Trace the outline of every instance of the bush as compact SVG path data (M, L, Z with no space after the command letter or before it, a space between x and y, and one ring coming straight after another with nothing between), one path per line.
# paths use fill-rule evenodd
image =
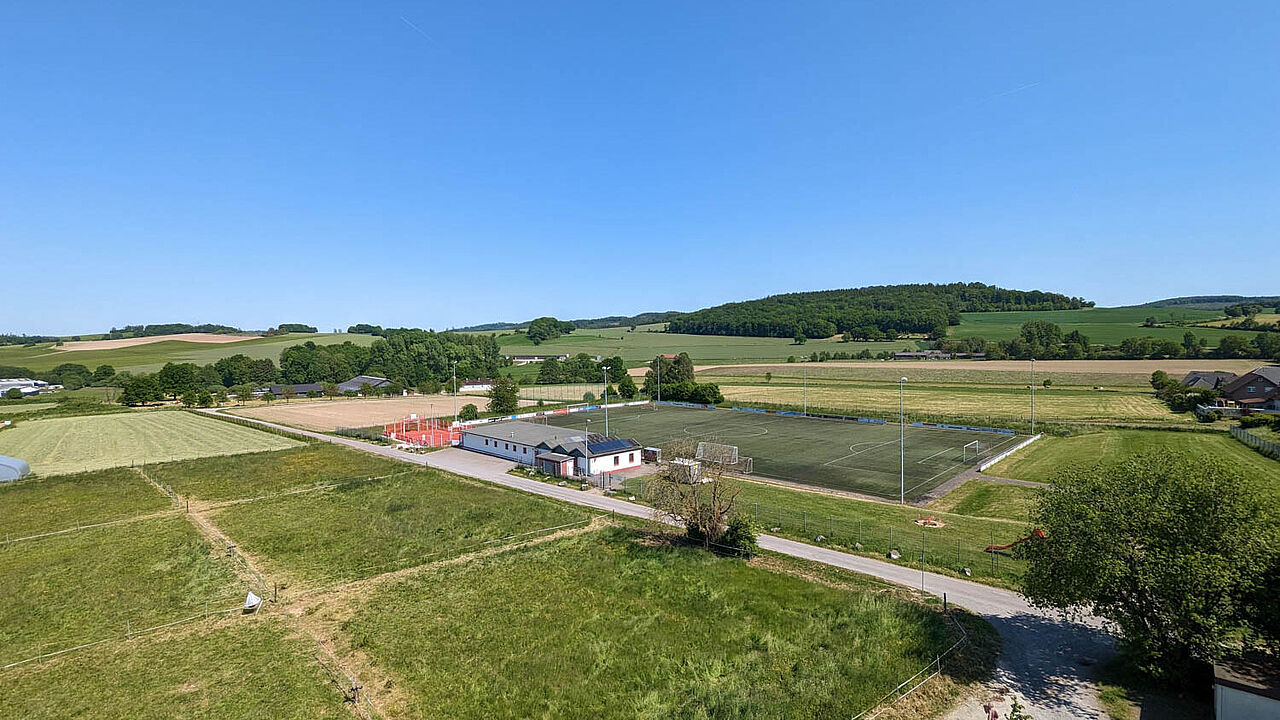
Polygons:
M746 514L738 513L731 518L725 531L717 543L735 549L741 553L749 556L757 554L759 550L757 540L758 529Z
M474 404L465 404L458 413L458 420L463 421L471 421L479 418L479 412L477 408Z
M17 388L10 388L5 395L7 399L21 399L23 396L22 392Z

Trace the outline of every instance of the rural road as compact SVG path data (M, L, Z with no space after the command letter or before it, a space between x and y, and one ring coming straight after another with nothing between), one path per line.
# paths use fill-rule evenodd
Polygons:
M1036 720L1105 719L1088 666L1111 654L1111 640L1095 617L1081 622L1064 621L1051 612L1031 607L1018 593L906 567L770 535L759 535L760 548L857 572L936 595L982 616L999 631L1005 642L995 676L986 689L990 695L1016 694ZM446 449L427 454L408 453L398 449L242 417L237 419L411 463L432 467L602 511L641 518L652 518L651 509L640 504L507 474L515 463L459 449ZM978 698L958 704L945 718L952 720L985 718ZM997 704L1003 718L1008 712L1008 699ZM217 408L200 411L217 415Z

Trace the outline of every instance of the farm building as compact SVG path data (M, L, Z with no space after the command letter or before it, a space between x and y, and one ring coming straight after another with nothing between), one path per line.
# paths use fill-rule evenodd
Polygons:
M62 387L51 385L47 382L28 378L9 378L5 379L0 379L0 396L5 395L11 389L16 389L24 396L30 396L45 392L50 392Z
M493 386L496 381L492 379L470 379L460 382L458 389L459 392L487 392L493 389Z
M291 388L297 397L306 397L310 393L314 393L318 395L323 394L323 385L320 383L301 383L299 384L275 384L255 390L255 395L260 395L269 392L276 397L281 397L285 395L286 389Z
M0 482L10 482L27 477L30 473L30 468L27 462L20 459L7 456L0 455Z
M514 365L520 365L543 362L548 359L555 359L558 361L564 361L568 359L568 354L544 355L526 354L528 355L512 355L508 356Z
M1242 408L1256 410L1280 410L1280 366L1263 366L1246 373L1222 386L1221 391L1223 396L1233 401Z
M390 379L375 376L359 375L347 381L338 384L339 392L360 392L361 388L366 384L376 389L390 384Z
M593 474L623 470L640 466L642 462L640 445L634 441L559 427L519 421L481 425L462 429L461 448L492 455L527 465L538 467L551 474Z
M1182 379L1181 384L1190 388L1201 390L1215 390L1237 378L1236 373L1220 371L1191 371Z

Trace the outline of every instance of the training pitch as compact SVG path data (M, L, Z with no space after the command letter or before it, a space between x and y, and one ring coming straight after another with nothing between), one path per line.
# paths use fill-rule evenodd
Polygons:
M664 405L609 409L609 430L612 435L633 439L645 445L663 447L665 456L683 441L708 440L738 446L740 455L753 458L754 475L894 499L899 498L899 426L716 409L710 410ZM903 447L906 500L915 500L964 469L1017 443L1020 436L987 432L907 426ZM592 432L604 432L604 412L600 410L547 417L548 424L582 429L590 418ZM964 446L977 440L980 455L975 458L971 447L966 462Z

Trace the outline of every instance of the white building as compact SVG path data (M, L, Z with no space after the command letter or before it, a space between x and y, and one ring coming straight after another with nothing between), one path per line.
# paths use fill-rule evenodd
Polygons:
M1280 669L1268 656L1258 655L1226 660L1214 665L1214 696L1215 716L1216 720L1280 720Z
M17 389L25 396L35 395L41 392L49 392L56 388L45 381L29 379L31 378L8 378L6 379L0 379L0 397L5 396L10 389Z
M542 467L564 467L565 458L573 458L573 473L579 475L619 471L640 466L642 462L642 447L634 441L564 428L521 421L511 421L462 428L461 448L499 457L526 465Z

